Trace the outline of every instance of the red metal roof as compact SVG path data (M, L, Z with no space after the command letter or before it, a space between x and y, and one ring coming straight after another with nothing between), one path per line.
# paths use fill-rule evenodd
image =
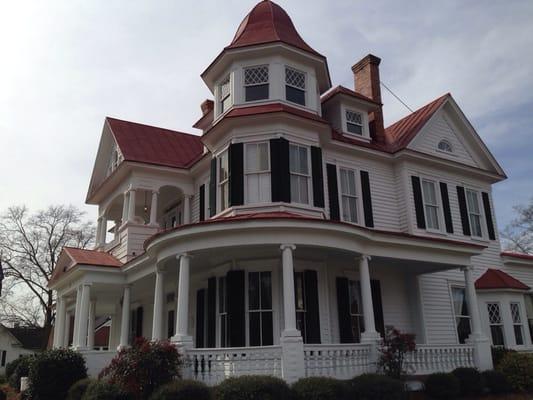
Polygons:
M341 85L340 84L326 93L321 97L321 104L326 102L335 96L339 94L343 94L349 96L368 102L372 103L376 105L382 105L374 100L359 93L352 90Z
M225 49L230 49L244 47L254 45L281 42L295 47L321 57L323 56L310 47L302 38L298 33L291 19L284 9L275 3L269 0L264 0L257 4L244 19L241 23L231 43Z
M223 118L232 118L244 116L256 115L280 112L285 112L294 115L324 123L328 123L328 122L316 114L306 111L281 103L271 103L271 104L243 107L234 108L226 114Z
M505 252L501 252L501 256L518 258L521 259L533 261L533 255L522 253L518 253L514 252L504 251Z
M120 267L123 265L120 261L110 254L105 252L94 250L83 249L68 247L64 247L63 250L70 256L74 263L74 265L82 264L83 265L89 265L111 267Z
M489 268L481 277L476 280L475 285L476 289L507 289L526 290L531 289L525 284L506 273L500 270L494 269Z
M126 161L132 161L177 168L188 168L203 156L203 145L199 136L137 123L107 117L106 120L113 134L123 156Z

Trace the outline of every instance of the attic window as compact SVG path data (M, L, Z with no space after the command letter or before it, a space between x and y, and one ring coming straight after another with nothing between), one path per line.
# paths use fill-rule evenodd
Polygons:
M244 69L245 101L255 101L259 100L268 99L269 95L269 70L267 64L266 65L247 68Z
M285 67L286 93L286 99L291 102L299 104L305 106L305 102L306 78L305 73L302 72L289 67Z
M443 152L452 153L453 153L453 149L450 143L446 140L441 140L438 144L438 150Z
M349 110L346 110L346 126L347 132L358 135L363 135L363 119L361 114L357 112Z

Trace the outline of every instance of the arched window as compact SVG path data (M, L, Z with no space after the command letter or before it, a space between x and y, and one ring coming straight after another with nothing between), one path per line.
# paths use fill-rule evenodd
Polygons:
M441 140L438 144L438 150L449 153L453 153L453 149L450 143L446 140Z

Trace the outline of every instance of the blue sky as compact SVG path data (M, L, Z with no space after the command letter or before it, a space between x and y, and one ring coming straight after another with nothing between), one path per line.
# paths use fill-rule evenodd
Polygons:
M213 1L192 2L171 1L59 0L44 2L21 1L4 3L0 17L0 47L3 51L0 68L0 209L23 202L34 209L52 203L71 203L85 209L91 218L96 215L95 207L83 206L104 118L107 115L189 132L195 131L191 126L200 115L199 103L211 95L198 76L225 45L229 43L243 17L255 5L255 1ZM512 206L533 197L533 1L356 1L280 0L302 36L312 47L327 56L334 84L353 85L350 66L369 52L382 58L381 79L414 109L447 92L451 92L510 178L494 187L499 228L503 227L512 217ZM409 112L384 91L385 121L390 124Z

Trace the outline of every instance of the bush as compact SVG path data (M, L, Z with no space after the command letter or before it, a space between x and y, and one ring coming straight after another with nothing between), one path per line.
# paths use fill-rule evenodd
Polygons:
M0 387L0 400L7 400L7 395Z
M126 393L120 388L116 385L103 381L92 381L88 386L85 391L81 400L127 400L131 399L130 395Z
M5 375L0 375L0 385L2 385L6 383L7 383L7 379Z
M292 389L296 400L340 400L344 399L348 400L350 396L349 395L348 386L346 382L331 378L321 377L311 377L307 378L302 378L292 385Z
M460 392L462 396L474 396L482 394L484 390L485 386L483 377L479 371L474 368L470 368L463 367L454 369L452 373L459 381L460 388Z
M497 346L498 347L493 346L492 348L491 346L491 353L493 361L494 368L497 369L501 361L507 354L512 353L516 353L516 351L511 349L503 348L505 347Z
M19 357L11 363L15 363L14 368L10 374L8 381L9 385L18 392L20 389L20 383L21 377L25 377L29 376L30 367L34 359L34 355L27 355Z
M361 400L400 400L405 398L406 394L404 390L404 386L402 382L396 379L382 375L376 374L363 374L351 380L351 387L352 397Z
M482 373L486 386L492 394L506 394L512 392L512 388L507 379L505 375L498 371L490 370Z
M217 400L291 400L291 391L285 380L270 376L259 376L249 375L244 376L229 378L225 380L216 387L215 391Z
M520 392L533 392L533 354L520 353L516 352L517 353L509 353L505 355L498 366L498 370L503 373L506 377L513 390Z
M116 385L126 392L131 394L135 399L147 399L152 393L156 389L162 385L171 382L175 377L179 377L181 363L179 354L175 346L166 341L162 341L150 342L143 338L136 340L132 347L121 350L118 354L111 362L100 374L100 378L105 378L111 383Z
M383 344L380 348L381 353L378 364L382 372L393 378L399 379L405 372L404 366L405 356L416 349L415 339L415 335L402 333L396 329L388 329L383 340Z
M86 391L88 386L92 383L94 382L94 380L89 378L85 378L78 381L72 385L69 389L67 393L66 400L77 400L81 399Z
M5 369L5 375L6 379L10 379L9 378L13 373L15 370L17 366L21 361L24 356L22 356L6 364Z
M460 384L458 378L454 375L450 373L434 373L429 375L425 383L426 393L429 397L435 399L439 400L456 399L460 394Z
M179 381L172 382L163 386L150 397L150 400L210 400L212 397L210 388L203 383L192 380L177 380Z
M87 370L85 365L85 361L82 355L74 351L66 349L55 349L46 351L37 355L31 365L29 373L30 385L30 389L34 400L60 400L65 399L68 391L73 384L87 377Z

